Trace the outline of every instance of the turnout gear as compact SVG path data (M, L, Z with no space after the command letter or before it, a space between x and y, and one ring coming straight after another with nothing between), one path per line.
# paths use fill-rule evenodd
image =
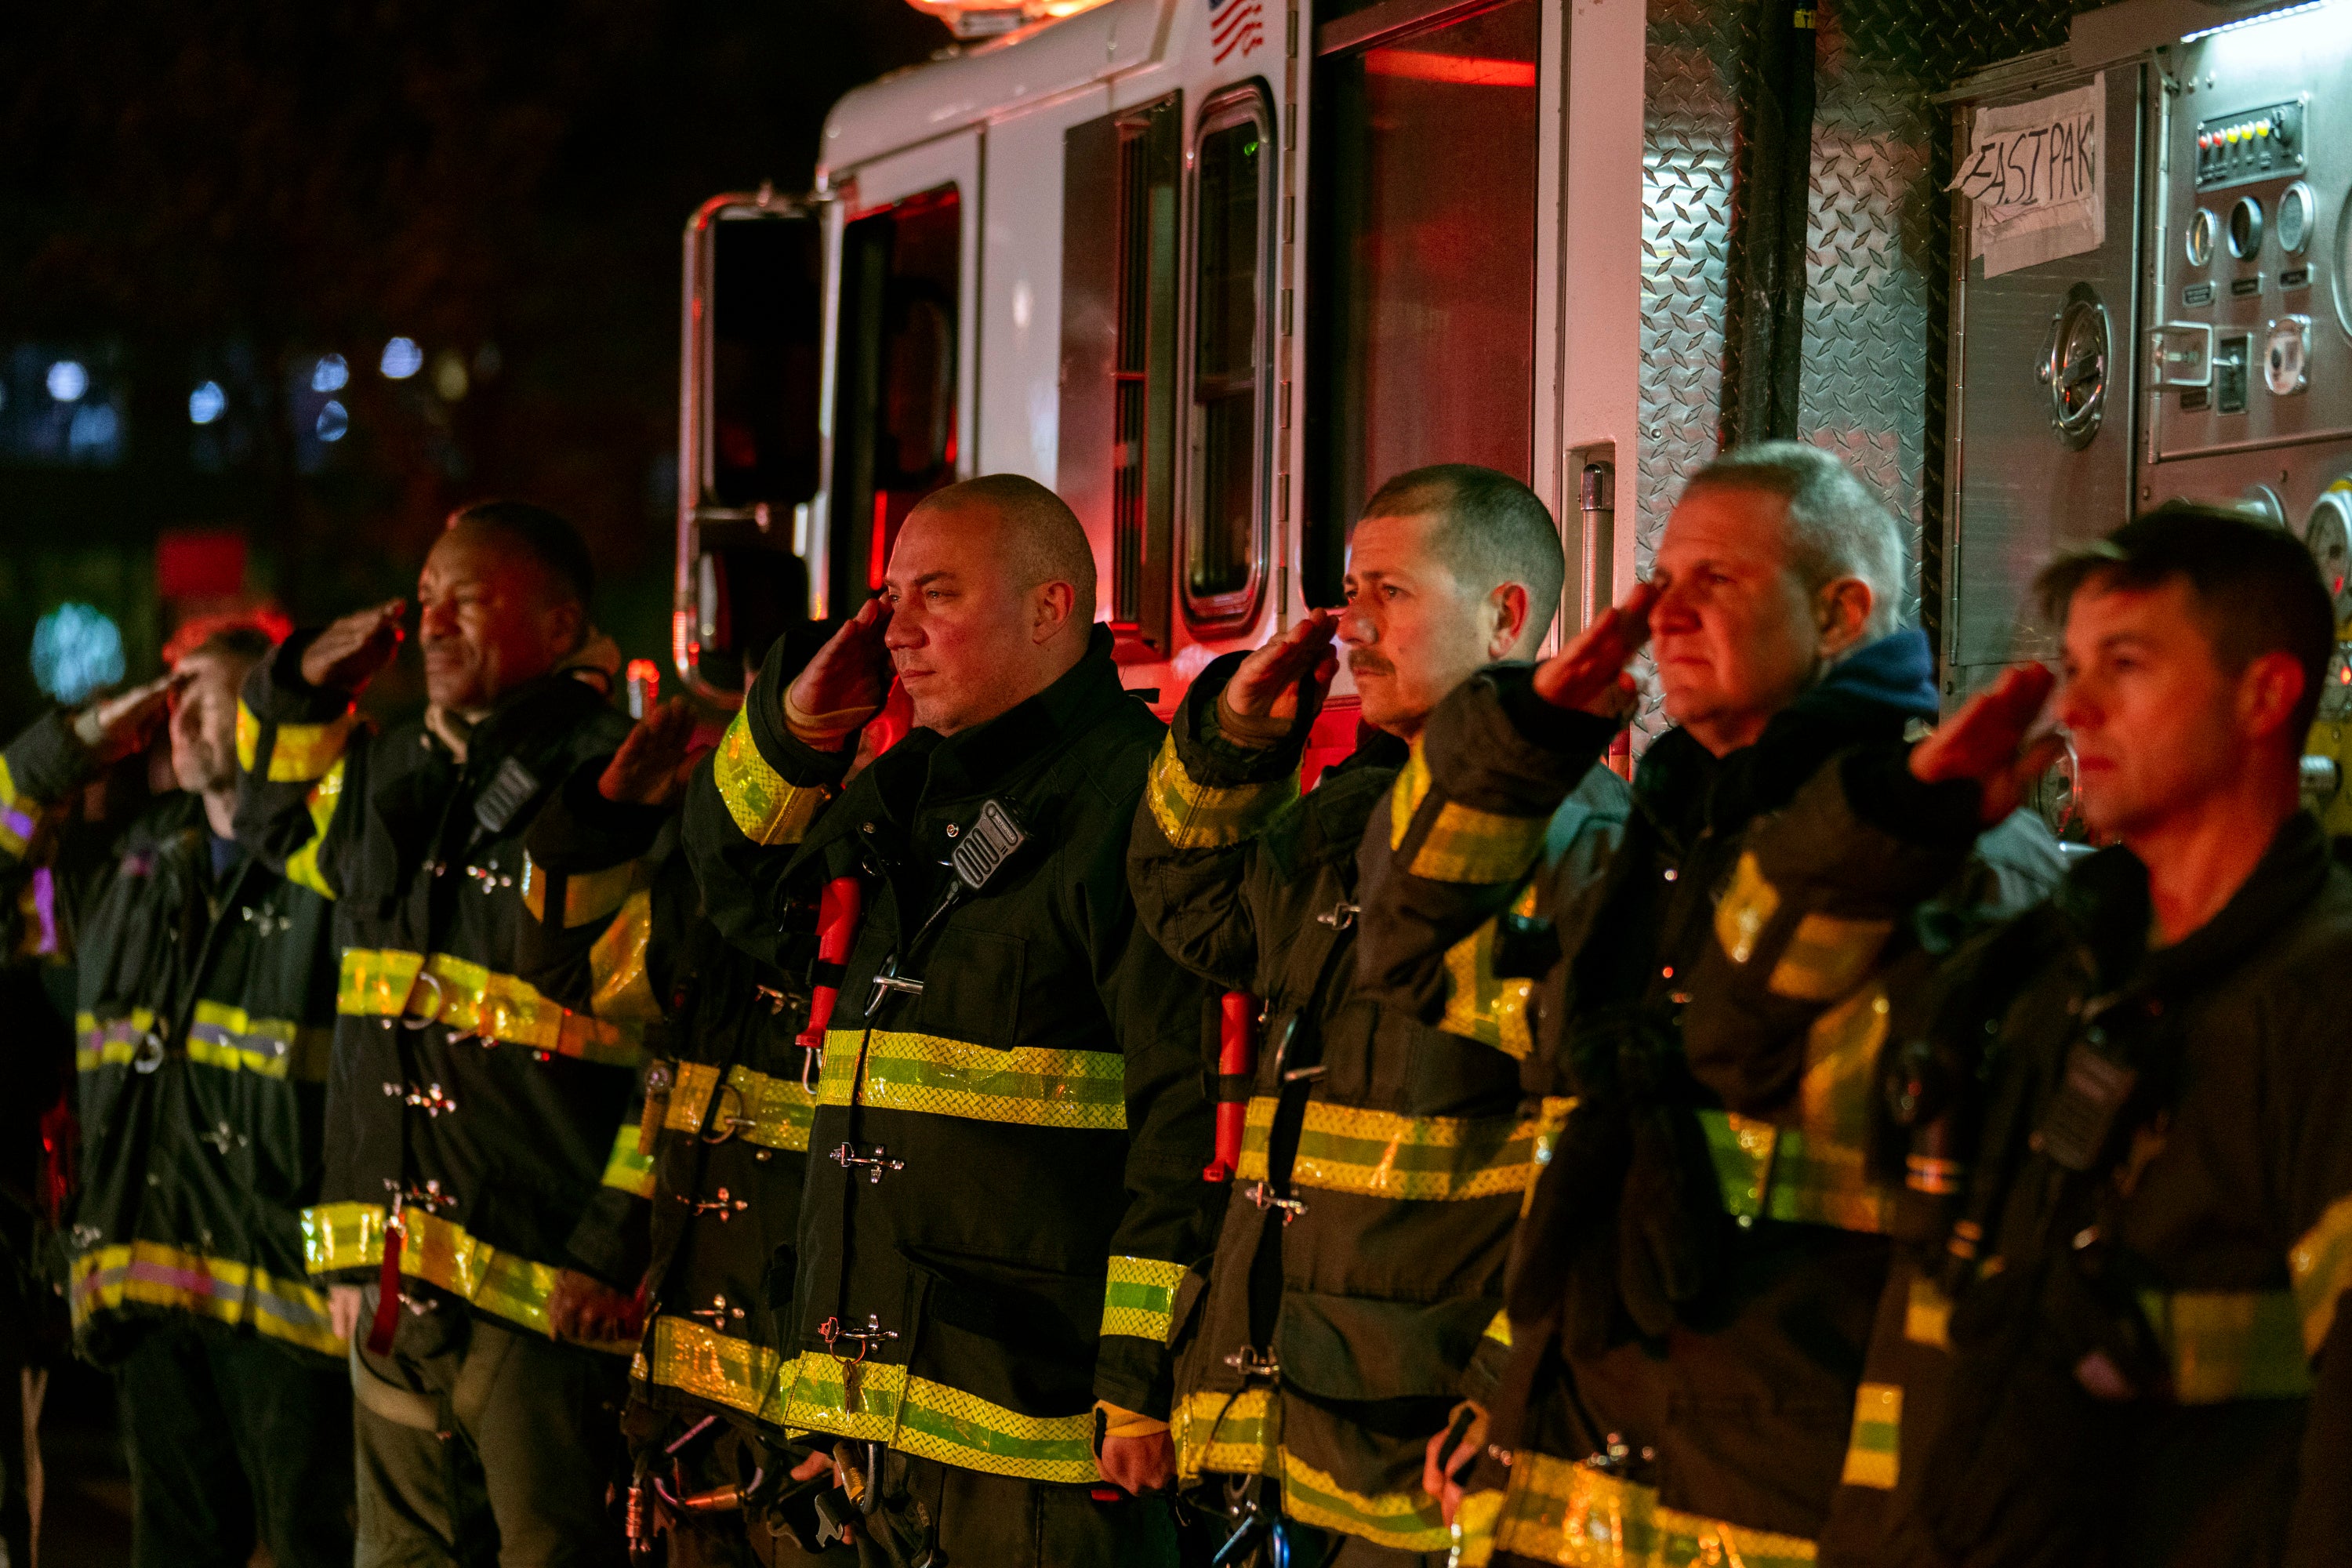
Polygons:
M1154 1420L1169 1414L1169 1321L1177 1279L1206 1249L1221 1191L1200 1180L1213 1143L1202 1044L1210 999L1137 927L1125 880L1125 839L1161 726L1119 688L1107 629L1097 627L1083 660L1045 690L988 722L947 737L919 729L841 788L852 753L814 751L784 729L774 700L747 703L689 790L686 837L714 921L757 959L783 964L832 880L854 874L865 883L863 920L825 1034L783 1362L755 1362L763 1420L1051 1488L1096 1486L1097 1403ZM994 826L989 853L956 863L962 839ZM781 690L781 649L772 654L758 689ZM1027 840L999 858L1008 840L992 804Z
M1178 961L1213 984L1264 998L1266 1039L1247 1088L1231 1202L1213 1258L1187 1279L1179 1337L1176 1429L1180 1474L1265 1475L1255 1503L1297 1535L1331 1534L1413 1558L1449 1549L1449 1528L1422 1484L1423 1447L1460 1397L1465 1373L1500 1309L1504 1253L1534 1167L1535 1142L1558 1103L1522 1100L1515 1058L1527 1053L1526 981L1497 978L1488 949L1450 954L1467 980L1438 1029L1360 995L1354 977L1358 844L1409 756L1405 742L1366 730L1355 752L1301 796L1298 773L1311 711L1274 746L1244 747L1221 732L1219 699L1244 655L1227 656L1196 677L1157 756L1134 828L1129 868L1142 923ZM1599 769L1552 822L1554 858L1587 866L1623 822L1624 787Z
M1945 967L1930 1047L1969 1069L1967 1180L1931 1236L1924 1264L1953 1295L1934 1374L1899 1390L1905 1482L1917 1461L1917 1513L1949 1564L2314 1564L2336 1559L2352 1521L2352 1335L2339 1309L2352 1276L2352 1087L2332 994L2352 948L2352 881L2312 817L2286 820L2250 879L2210 921L2168 947L2153 947L2146 868L2127 849L2109 848L2079 862L2046 903L1960 951ZM1975 830L1972 788L1918 785L1894 760L1857 757L1789 815L1810 817L1812 877L1843 906L1867 915L1952 865Z
M1893 742L1936 710L1925 638L1908 631L1864 647L1772 720L1756 743L1717 759L1683 731L1668 731L1641 760L1625 837L1587 889L1535 878L1537 929L1507 930L1511 900L1523 896L1539 824L1609 744L1611 724L1541 702L1524 670L1489 671L1444 702L1364 841L1363 984L1374 994L1440 1016L1453 987L1443 955L1486 923L1539 977L1528 1090L1578 1100L1553 1137L1515 1243L1507 1290L1512 1359L1494 1401L1492 1447L1464 1511L1470 1559L1570 1563L1598 1528L1629 1561L1678 1564L1717 1554L1755 1563L1811 1560L1853 1466L1858 1395L1888 1274L1894 1191L1867 1163L1880 1047L1906 954L1951 941L1951 927L2026 907L2057 877L2060 857L2038 824L2013 818L1942 892L1939 913L1906 908L1879 921L1854 921L1780 889L1748 849L1750 832L1848 746ZM1713 1007L1704 965L1726 963L1758 977L1744 1006Z

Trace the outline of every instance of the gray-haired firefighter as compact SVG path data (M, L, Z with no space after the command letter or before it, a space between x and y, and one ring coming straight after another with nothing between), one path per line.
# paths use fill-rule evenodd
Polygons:
M42 719L0 756L0 836L12 894L29 878L49 914L71 916L77 963L81 1190L70 1215L71 1306L79 1352L116 1374L133 1485L133 1561L143 1567L244 1564L258 1542L289 1567L348 1563L352 1549L350 1388L326 1294L304 1277L301 1213L318 1190L334 987L330 905L248 856L231 835L237 776L236 689L272 644L264 631L239 625L220 630L181 658L173 675L92 708ZM180 787L99 844L65 845L41 818L114 758L136 750L168 703L173 770Z
M1506 1247L1528 1184L1545 1103L1522 1104L1516 1059L1528 1052L1525 980L1497 980L1488 942L1474 937L1448 958L1465 978L1436 1027L1360 995L1354 968L1358 847L1437 700L1483 666L1537 648L1559 602L1565 568L1557 526L1528 487L1489 468L1451 464L1401 474L1376 491L1349 536L1346 608L1318 612L1254 653L1218 659L1195 679L1156 761L1129 853L1130 878L1144 924L1177 959L1217 984L1263 999L1266 1035L1249 1079L1232 1205L1179 1336L1177 1441L1181 1473L1265 1477L1231 1486L1237 1530L1265 1540L1281 1531L1291 1561L1331 1565L1444 1562L1449 1526L1423 1484L1426 1440L1459 1399L1474 1351L1499 1313ZM1323 692L1336 671L1335 636L1353 673L1364 725L1356 751L1300 795L1299 762ZM1588 867L1623 823L1624 789L1612 773L1598 769L1550 824L1550 856ZM1547 832L1538 820L1507 847Z
M1207 1249L1223 1189L1201 1178L1213 1145L1203 1043L1213 1001L1137 925L1125 876L1127 837L1162 728L1119 684L1109 629L1093 626L1094 561L1081 525L1050 490L1010 476L967 481L924 499L897 533L883 589L789 682L772 652L755 692L689 790L686 835L714 921L756 956L776 963L833 899L863 904L824 1040L784 1361L773 1373L782 1425L832 1439L803 1476L833 1467L843 1487L821 1500L875 1561L1069 1565L1172 1563L1174 1521L1159 1490L1171 1479L1169 1321L1176 1281ZM857 733L880 706L894 670L911 704L914 730L843 788Z
M1649 637L1673 727L1640 760L1624 840L1589 886L1536 878L1539 930L1513 939L1537 948L1538 1038L1529 1085L1578 1101L1546 1148L1507 1285L1512 1352L1461 1516L1465 1560L1557 1563L1597 1552L1628 1563L1810 1562L1851 1477L1875 1489L1879 1472L1854 1468L1856 1400L1889 1273L1894 1188L1866 1165L1891 965L1958 926L2030 904L2058 875L2059 854L2037 821L2001 827L1942 891L1943 919L1864 922L1824 912L1802 925L1767 976L1771 1007L1705 1037L1693 1031L1696 968L1718 949L1743 961L1779 906L1746 847L1749 832L1852 745L1898 740L1937 712L1926 639L1901 626L1903 527L1830 455L1780 442L1728 455L1693 478L1665 527L1652 579L1552 661L1479 675L1436 709L1423 737L1426 769L1403 774L1364 841L1363 982L1376 994L1431 1011L1443 1004L1446 949L1522 897L1537 827L1601 755L1633 692L1623 666ZM1525 848L1515 858L1484 853L1516 826ZM1474 1445L1452 1445L1436 1461L1451 1478Z
M1972 942L1946 963L1938 1022L1888 1073L1914 1166L1941 1164L1948 1195L1934 1255L1951 1305L1930 1329L1949 1349L1947 1375L1880 1387L1885 1461L1922 1545L1907 1560L1965 1568L2311 1567L2345 1561L2352 1527L2352 1068L2339 991L2352 963L2352 880L2298 799L2300 759L2338 637L2328 591L2302 545L2273 525L2193 505L2152 511L2043 573L2044 605L2064 638L2053 715L2066 730L2084 821L2112 846L2076 863L2049 901ZM2038 725L2053 676L2034 665L2013 672L1914 750L1884 743L1852 755L1755 836L1765 877L1790 910L1761 921L1745 971L1785 961L1791 919L1885 919L1912 893L1943 879L2046 764L2056 743Z
M700 894L684 855L673 851L676 797L683 794L694 721L682 703L670 703L643 719L613 759L591 759L548 802L528 837L537 924L525 935L525 977L559 1002L583 1002L593 991L595 929L565 922L573 892L606 877L643 883L654 916L646 965L666 1016L648 1035L647 1095L637 1150L650 1156L651 1238L646 1329L625 1422L635 1460L626 1521L634 1551L679 1568L792 1560L789 1540L817 1547L812 1482L794 1483L787 1472L808 1457L808 1446L789 1443L780 1425L778 1294L789 1295L814 1094L816 1047L800 1037L809 1012L809 985L730 945L702 913Z
M353 696L396 652L404 606L394 602L292 638L246 683L244 725L252 745L238 810L239 833L290 880L334 900L341 954L324 1188L305 1219L310 1273L331 1283L340 1326L351 1335L359 1458L359 1563L602 1564L621 1559L621 1530L605 1500L621 1467L617 1420L645 1258L645 1160L636 1152L642 1025L658 1014L646 970L650 911L625 879L594 880L565 905L573 924L598 930L589 1006L561 1006L520 977L520 939L530 920L522 837L547 795L587 757L611 753L627 729L604 695L617 655L587 622L591 566L575 532L558 516L520 502L491 502L457 512L425 561L418 585L427 709L423 720L378 733L354 726Z

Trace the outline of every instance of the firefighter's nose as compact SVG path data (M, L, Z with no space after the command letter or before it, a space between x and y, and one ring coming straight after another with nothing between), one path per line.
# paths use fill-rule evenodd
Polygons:
M1350 646L1368 646L1378 642L1379 629L1368 616L1352 607L1342 612L1336 624L1336 634L1339 641Z

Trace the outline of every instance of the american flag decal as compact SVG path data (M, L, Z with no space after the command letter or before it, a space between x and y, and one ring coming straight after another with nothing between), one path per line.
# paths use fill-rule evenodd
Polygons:
M1221 64L1237 51L1245 58L1265 43L1263 0L1209 0L1214 63Z

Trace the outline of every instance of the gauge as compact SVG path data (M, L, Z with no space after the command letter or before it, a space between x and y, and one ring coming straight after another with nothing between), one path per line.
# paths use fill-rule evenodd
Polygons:
M2307 365L2311 321L2306 315L2289 315L2271 321L2266 333L2263 366L2265 383L2273 395L2284 396L2302 393L2307 385Z
M2082 449L2094 438L2102 422L2111 343L2109 319L2095 289L2084 282L2073 287L2061 311L2053 319L2038 378L2048 387L2051 423L2058 439L2071 449Z
M2185 237L2187 258L2190 267L2201 268L2209 266L2212 258L2218 228L2218 221L2210 209L2200 208L2192 215Z
M2264 216L2260 200L2248 196L2241 199L2232 208L2228 221L2227 237L2231 254L2240 259L2252 259L2259 253L2263 234Z
M2338 479L2323 492L2305 522L2305 541L2331 594L2338 626L2352 619L2352 479Z
M2331 268L2333 302L2340 331L2347 340L2352 340L2352 189L2347 189L2338 202L2338 217L2335 238L2336 265Z
M2314 195L2308 184L2298 181L2287 188L2280 196L2275 219L2275 232L2281 250L2287 256L2301 255L2309 241L2314 214Z
M2286 525L2285 505L2278 491L2271 486L2258 482L2249 485L2242 494L2240 505L2242 510L2254 513L2273 526L2284 529Z

